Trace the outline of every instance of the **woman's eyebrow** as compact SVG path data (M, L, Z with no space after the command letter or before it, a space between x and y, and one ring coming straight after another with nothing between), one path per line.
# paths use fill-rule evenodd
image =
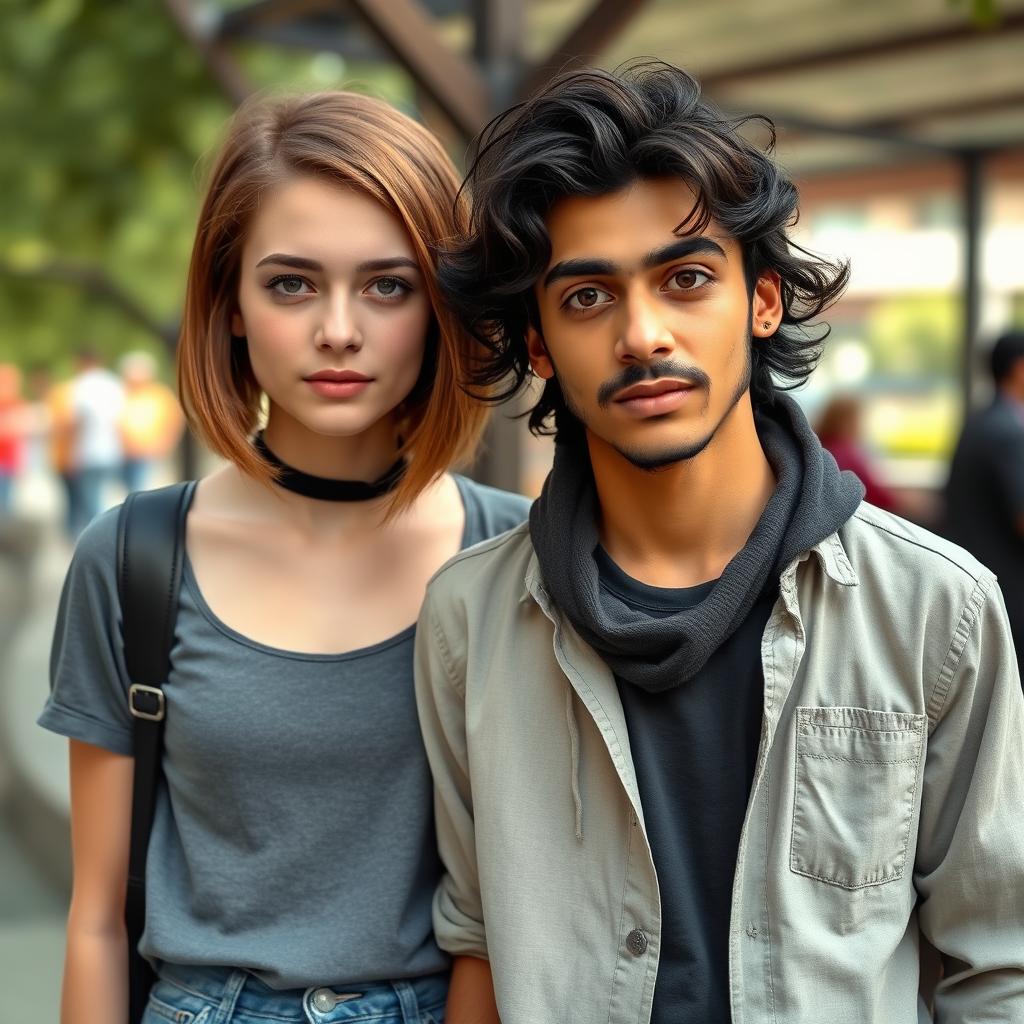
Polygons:
M259 261L255 266L258 268L267 264L273 264L315 272L322 272L324 268L321 262L304 257L282 253L272 253ZM364 261L358 264L355 269L360 273L404 268L419 271L419 266L415 260L404 256L393 256Z
M261 259L256 265L257 268L267 264L277 264L293 268L319 272L323 270L322 263L303 257L279 253L273 253Z
M407 257L395 256L365 261L357 265L356 269L359 273L404 268L419 271L419 266L416 261Z

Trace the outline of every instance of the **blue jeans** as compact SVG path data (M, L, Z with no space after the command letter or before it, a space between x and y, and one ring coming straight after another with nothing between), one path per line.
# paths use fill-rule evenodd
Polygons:
M449 976L447 972L403 981L370 983L356 986L274 990L247 971L227 968L193 967L163 964L143 1017L143 1024L298 1024L443 1024Z

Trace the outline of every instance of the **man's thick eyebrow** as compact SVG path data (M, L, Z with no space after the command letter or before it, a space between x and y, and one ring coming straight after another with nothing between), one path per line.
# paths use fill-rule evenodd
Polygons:
M710 237L704 236L688 236L677 241L666 245L647 254L642 261L645 268L653 268L673 260L698 253L713 254L727 260L727 255L722 247Z
M546 275L543 282L545 288L556 280L561 278L585 276L609 276L615 274L620 268L611 261L595 258L580 258L561 262L555 265Z

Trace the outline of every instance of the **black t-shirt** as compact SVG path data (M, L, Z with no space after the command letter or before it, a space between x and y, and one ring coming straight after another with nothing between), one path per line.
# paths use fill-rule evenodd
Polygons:
M732 890L739 840L754 773L762 721L763 681L760 655L762 636L778 592L776 584L760 596L742 626L714 653L696 677L667 691L652 694L618 678L648 835L658 878L662 908L662 948L650 1024L729 1024L728 936ZM714 581L685 589L654 588L627 576L600 547L595 552L603 595L653 617L663 618L699 603L712 589Z

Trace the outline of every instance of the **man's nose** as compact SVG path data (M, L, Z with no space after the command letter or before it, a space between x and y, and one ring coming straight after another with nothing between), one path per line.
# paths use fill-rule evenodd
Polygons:
M675 340L668 326L664 311L656 300L644 294L628 295L624 307L624 319L617 345L617 355L624 361L648 362L654 359L668 356L675 349Z

